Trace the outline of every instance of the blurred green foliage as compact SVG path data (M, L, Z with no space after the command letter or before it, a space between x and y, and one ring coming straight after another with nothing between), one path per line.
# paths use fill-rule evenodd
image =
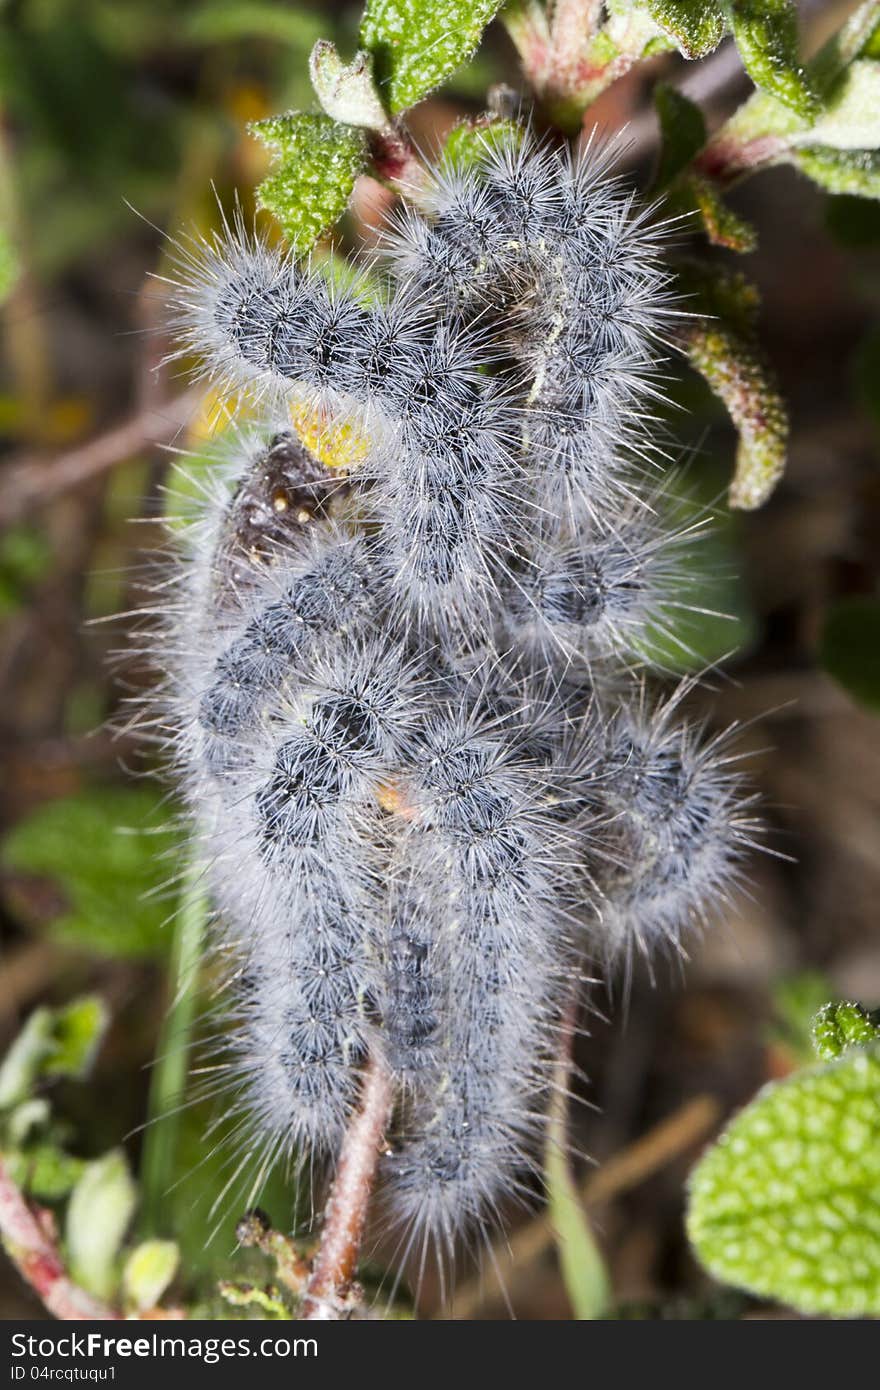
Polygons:
M108 1022L106 1008L98 997L86 996L60 1009L38 1008L30 1017L0 1066L0 1111L25 1102L38 1083L60 1077L83 1078L90 1069Z
M167 806L161 804L155 788L111 786L86 790L40 807L11 830L0 849L0 864L4 870L48 879L58 890L64 905L46 928L52 937L64 944L108 956L162 956L170 946L170 932L165 929L174 901L174 886L179 873L178 840ZM14 908L18 900L6 887L6 896Z
M809 970L785 977L774 986L773 993L773 1021L770 1031L770 1040L790 1056L792 1066L806 1065L815 1059L813 1023L818 1012L829 998L831 987L826 977L818 971Z
M328 17L318 5L203 0L23 0L0 17L0 106L15 153L18 215L31 269L47 277L84 253L95 253L108 239L137 225L126 201L147 218L164 223L174 203L189 192L179 181L184 167L208 141L229 152L242 136L238 109L245 101L308 101L307 57L312 44L328 27Z
M0 532L0 619L19 611L27 601L34 587L48 571L51 560L51 550L45 535L37 528L31 525L19 525Z

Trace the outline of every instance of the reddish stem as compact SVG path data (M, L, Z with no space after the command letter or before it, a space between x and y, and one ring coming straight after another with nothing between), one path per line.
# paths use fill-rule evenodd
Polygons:
M369 1204L386 1127L390 1118L393 1096L391 1075L384 1062L374 1057L369 1062L364 1073L360 1107L352 1119L343 1142L336 1175L326 1209L322 1236L303 1303L301 1318L315 1320L338 1320L344 1313L356 1272Z
M32 1209L10 1176L2 1159L0 1159L0 1238L10 1258L28 1285L35 1291L51 1314L60 1320L121 1320L122 1314L105 1305L72 1282L65 1269L56 1245L39 1219L39 1209Z
M401 126L390 125L384 130L371 133L370 148L375 176L402 195L411 199L416 196L425 179L425 170L407 133Z
M743 142L720 135L709 142L694 160L694 168L723 188L728 186L747 173L782 158L790 147L790 141L780 135L768 134Z

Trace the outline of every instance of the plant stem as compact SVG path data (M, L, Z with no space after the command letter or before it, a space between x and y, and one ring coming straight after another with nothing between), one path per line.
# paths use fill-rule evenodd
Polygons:
M360 1107L353 1117L343 1141L336 1175L326 1209L322 1235L303 1303L301 1318L314 1320L338 1320L344 1315L355 1275L384 1133L391 1113L393 1091L391 1075L384 1061L374 1056L370 1059L364 1072Z
M562 1022L548 1126L545 1159L549 1221L554 1233L563 1280L576 1320L601 1319L609 1303L611 1291L607 1271L571 1170L567 1150L567 1102L574 1036L575 1005L573 1000L567 1005Z
M31 1208L20 1190L12 1180L0 1157L0 1239L5 1250L23 1278L37 1294L52 1315L61 1320L119 1320L122 1314L93 1297L73 1282L65 1269L56 1244L39 1215L39 1211Z
M173 995L158 1041L157 1056L150 1089L147 1124L140 1171L142 1194L142 1228L150 1234L157 1234L164 1225L162 1211L174 1176L181 1101L184 1092L196 1002L196 983L201 958L208 904L203 865L193 855L185 871L175 925L169 973Z
M579 1190L579 1201L587 1209L602 1205L631 1190L670 1163L681 1158L688 1149L706 1139L717 1126L721 1117L719 1104L714 1097L704 1094L696 1096L625 1149L614 1155L586 1178ZM542 1212L507 1241L497 1246L480 1277L464 1284L456 1293L454 1314L457 1320L479 1317L481 1309L501 1294L502 1287L517 1277L526 1281L555 1238L554 1228L548 1210Z

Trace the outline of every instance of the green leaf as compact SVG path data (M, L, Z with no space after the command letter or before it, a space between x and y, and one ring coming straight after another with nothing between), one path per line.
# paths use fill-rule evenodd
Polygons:
M811 60L810 67L820 88L825 89L836 80L849 64L859 57L880 57L880 0L863 0L832 35L817 55Z
M731 0L728 6L735 41L748 74L759 88L771 94L804 119L811 119L817 111L818 101L810 83L806 69L799 61L797 8L791 0Z
M356 178L366 165L366 138L362 129L340 124L329 116L292 112L253 123L248 129L278 155L277 168L257 188L257 203L277 218L295 254L301 256L308 252L322 234L332 227L348 206Z
M63 1077L80 1078L88 1073L107 1026L107 1010L102 1000L95 996L86 996L60 1009L38 1008L30 1017L0 1065L0 1109L10 1108L27 1099L39 1082Z
M792 163L829 193L854 195L876 199L880 197L880 150L843 150L816 146L796 149L790 157Z
M753 227L729 208L718 189L710 180L701 178L695 175L682 179L673 198L676 205L689 205L698 213L705 233L711 244L744 254L753 250L757 243L757 235Z
M122 1276L122 1286L124 1302L139 1313L155 1308L175 1276L180 1262L180 1253L176 1242L165 1240L147 1240L136 1246L129 1255L125 1263Z
M683 57L693 59L705 57L717 47L724 35L726 27L722 6L714 0L647 0L647 7L654 21L663 32L673 39Z
M880 711L880 600L867 596L853 596L835 602L827 611L818 655L822 665L847 691L858 702L875 711Z
M91 789L41 806L7 835L0 852L0 864L4 870L47 878L55 884L64 902L46 929L55 940L109 956L159 955L167 950L171 935L164 930L170 906L160 891L178 873L177 834L168 824L169 813L159 804L157 791L140 787L107 787ZM6 883L4 896L20 916L29 917L31 910L14 884Z
M852 1316L880 1314L880 1047L858 1048L829 1066L804 1070L788 1080L767 1086L749 1106L734 1119L715 1146L700 1161L691 1179L687 1225L689 1236L700 1259L717 1279L780 1300L806 1313Z
M89 1292L102 1299L112 1297L118 1283L118 1258L122 1243L136 1206L137 1191L123 1150L115 1150L86 1165L71 1195L66 1214L65 1237L70 1270L73 1279Z
M662 140L660 157L654 183L661 188L667 186L691 160L706 141L706 125L701 109L674 86L661 82L654 87L653 97L659 120Z
M834 1061L854 1047L868 1046L880 1040L880 1027L872 1016L861 1004L851 1001L826 1002L814 1017L812 1028L812 1039L816 1054L822 1061Z
M385 105L392 114L400 113L423 99L473 56L485 28L501 7L501 0L367 0L360 33L361 43L374 57L376 74Z
M33 1134L45 1129L51 1119L51 1108L48 1101L45 1097L25 1099L15 1104L13 1109L3 1116L4 1142L7 1146L18 1148L24 1147L30 1140Z
M836 86L826 109L799 140L811 146L825 146L840 150L875 150L880 144L880 62L863 60L853 63Z
M352 126L381 130L387 126L388 120L374 82L371 54L361 51L349 65L343 64L333 43L322 39L315 44L310 57L310 73L313 86L324 111L338 122Z
M43 1202L56 1202L67 1196L79 1180L85 1167L85 1161L66 1153L55 1144L44 1142L21 1151L9 1152L4 1155L7 1168L14 1182L30 1197Z
M741 275L710 274L691 265L681 271L682 286L691 290L693 318L684 321L682 341L692 363L723 402L739 434L736 463L728 497L731 508L754 510L766 501L784 471L788 430L786 411L774 379L757 343L756 325L759 301L756 289Z

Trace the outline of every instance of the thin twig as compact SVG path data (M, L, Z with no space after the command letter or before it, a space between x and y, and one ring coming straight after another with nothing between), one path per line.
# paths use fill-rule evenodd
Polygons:
M39 1297L49 1312L60 1320L120 1320L122 1314L94 1298L70 1279L55 1243L10 1176L0 1157L0 1238L7 1253L23 1278Z
M586 1207L594 1207L636 1186L705 1137L714 1129L720 1119L721 1109L716 1099L708 1094L695 1097L633 1144L608 1160L581 1185L580 1198ZM467 1319L502 1290L502 1281L514 1268L518 1273L545 1254L554 1239L554 1230L546 1211L530 1222L507 1243L497 1249L488 1263L482 1277L467 1282L456 1293L453 1314L457 1320Z
M154 405L140 411L125 423L54 459L31 457L12 464L6 473L0 505L0 524L7 525L20 519L33 506L84 483L145 448L156 448L171 443L191 419L204 392L202 387L195 387L166 402L160 407Z
M355 1274L382 1143L392 1106L393 1090L390 1072L382 1059L373 1056L365 1069L360 1107L352 1119L343 1142L336 1175L326 1209L322 1235L303 1303L301 1318L314 1320L338 1320L345 1315Z

